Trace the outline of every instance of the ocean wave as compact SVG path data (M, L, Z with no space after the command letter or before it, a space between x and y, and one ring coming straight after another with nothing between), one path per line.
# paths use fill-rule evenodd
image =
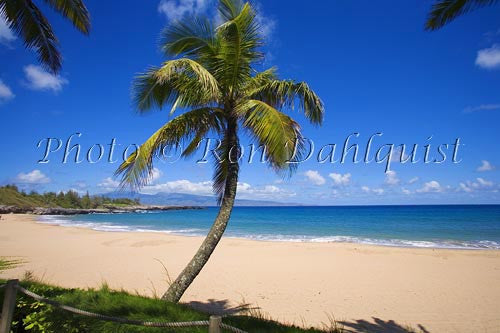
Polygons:
M150 228L147 226L132 226L113 224L105 222L93 222L73 220L65 219L60 216L47 215L39 218L38 223L54 225L66 227L88 228L96 231L113 232L137 232L158 233L177 234L187 236L199 236L204 235L204 230L197 228L176 229L166 230L161 230Z
M300 242L327 243L349 243L384 246L395 247L430 248L457 249L500 249L500 243L498 242L486 240L470 241L448 240L418 240L390 239L372 238L349 236L323 236L319 237L315 236L285 235L235 235L232 237L241 238L247 238L262 241Z
M372 245L395 247L416 248L468 249L500 249L500 242L488 240L467 241L459 240L446 240L442 239L426 240L388 239L350 236L322 236L300 235L264 234L246 234L242 233L228 232L226 237L237 238L242 238L261 241L300 242L325 243L348 243ZM87 228L98 231L113 232L134 232L163 233L175 235L190 236L206 236L207 229L197 228L171 229L156 229L152 226L138 225L122 225L105 222L94 222L73 220L58 216L48 216L39 217L38 222L42 223L67 227L76 227Z

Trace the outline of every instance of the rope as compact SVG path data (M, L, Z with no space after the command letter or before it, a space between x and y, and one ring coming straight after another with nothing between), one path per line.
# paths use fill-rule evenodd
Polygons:
M104 315L83 310L62 304L56 301L46 298L26 289L19 285L16 286L18 291L38 301L49 304L53 306L69 312L105 321L141 326L152 327L165 327L176 328L200 326L209 326L209 321L205 320L201 321L179 322L152 322L148 321L132 320L124 318L109 316ZM221 322L220 327L236 333L247 333L247 332ZM0 289L6 285L0 285Z
M247 332L232 326L222 323L221 322L220 327L226 329L235 333L247 333Z

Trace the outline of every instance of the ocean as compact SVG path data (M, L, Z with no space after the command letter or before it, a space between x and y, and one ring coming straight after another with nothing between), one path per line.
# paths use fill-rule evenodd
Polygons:
M374 206L284 207L235 207L232 214L225 236L268 241L312 242L344 242L403 247L447 248L466 249L500 249L500 205L431 205L427 206ZM41 216L39 222L59 225L84 227L102 231L135 232L161 232L189 236L204 236L208 231L218 210L215 206L206 209L114 214L98 214L67 216Z

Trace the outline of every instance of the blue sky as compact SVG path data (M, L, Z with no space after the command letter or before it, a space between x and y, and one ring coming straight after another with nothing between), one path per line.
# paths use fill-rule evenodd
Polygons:
M351 204L500 203L500 157L498 125L500 121L500 13L496 7L479 10L458 19L438 32L425 32L423 26L431 1L396 2L344 1L309 2L277 1L256 3L263 32L267 41L265 67L277 66L281 77L307 81L324 101L326 113L324 125L320 128L309 125L297 111L288 111L302 124L304 135L315 142L315 151L310 160L301 164L290 179L282 179L264 165L243 163L238 197L324 205ZM64 147L49 156L50 163L37 163L43 157L46 141L37 149L37 143L44 138L60 138L64 143L74 133L82 133L72 141L80 144L82 159L93 144L108 145L115 137L117 158L127 145L142 142L168 119L168 111L156 112L141 116L134 111L130 97L131 82L136 74L165 60L158 47L159 32L169 21L186 15L203 14L215 18L214 2L209 0L124 1L86 1L92 17L92 30L89 37L83 36L48 8L42 7L52 23L60 40L64 60L62 73L55 78L40 68L33 52L25 50L19 39L0 22L0 111L2 115L0 183L15 183L27 189L60 191L70 189L102 194L116 187L116 179L110 178L119 163L106 163L106 156L98 163L62 163ZM350 141L359 144L359 159L363 158L367 141L374 133L384 133L374 139L372 149L376 151L382 144L419 144L418 159L424 159L423 145L431 144L430 159L437 158L437 146L450 143L444 163L391 163L391 172L385 173L385 163L352 163L352 153L344 164L316 162L318 150L324 145L335 144L339 155L345 140L351 133L360 133ZM210 195L212 165L196 163L197 157L173 163L157 161L154 180L143 192L178 192ZM459 164L451 161L452 145L458 137L461 143L458 152Z

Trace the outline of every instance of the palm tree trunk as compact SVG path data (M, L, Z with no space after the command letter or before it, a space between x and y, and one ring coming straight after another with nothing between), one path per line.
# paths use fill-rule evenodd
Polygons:
M233 159L234 162L229 161L228 166L228 171L225 185L225 189L220 208L217 216L207 236L194 256L189 263L171 285L167 291L162 297L162 299L171 302L178 302L186 290L191 284L207 262L220 240L225 230L230 218L236 194L239 168L237 159ZM229 147L237 147L238 142L236 126L229 126L228 131Z

